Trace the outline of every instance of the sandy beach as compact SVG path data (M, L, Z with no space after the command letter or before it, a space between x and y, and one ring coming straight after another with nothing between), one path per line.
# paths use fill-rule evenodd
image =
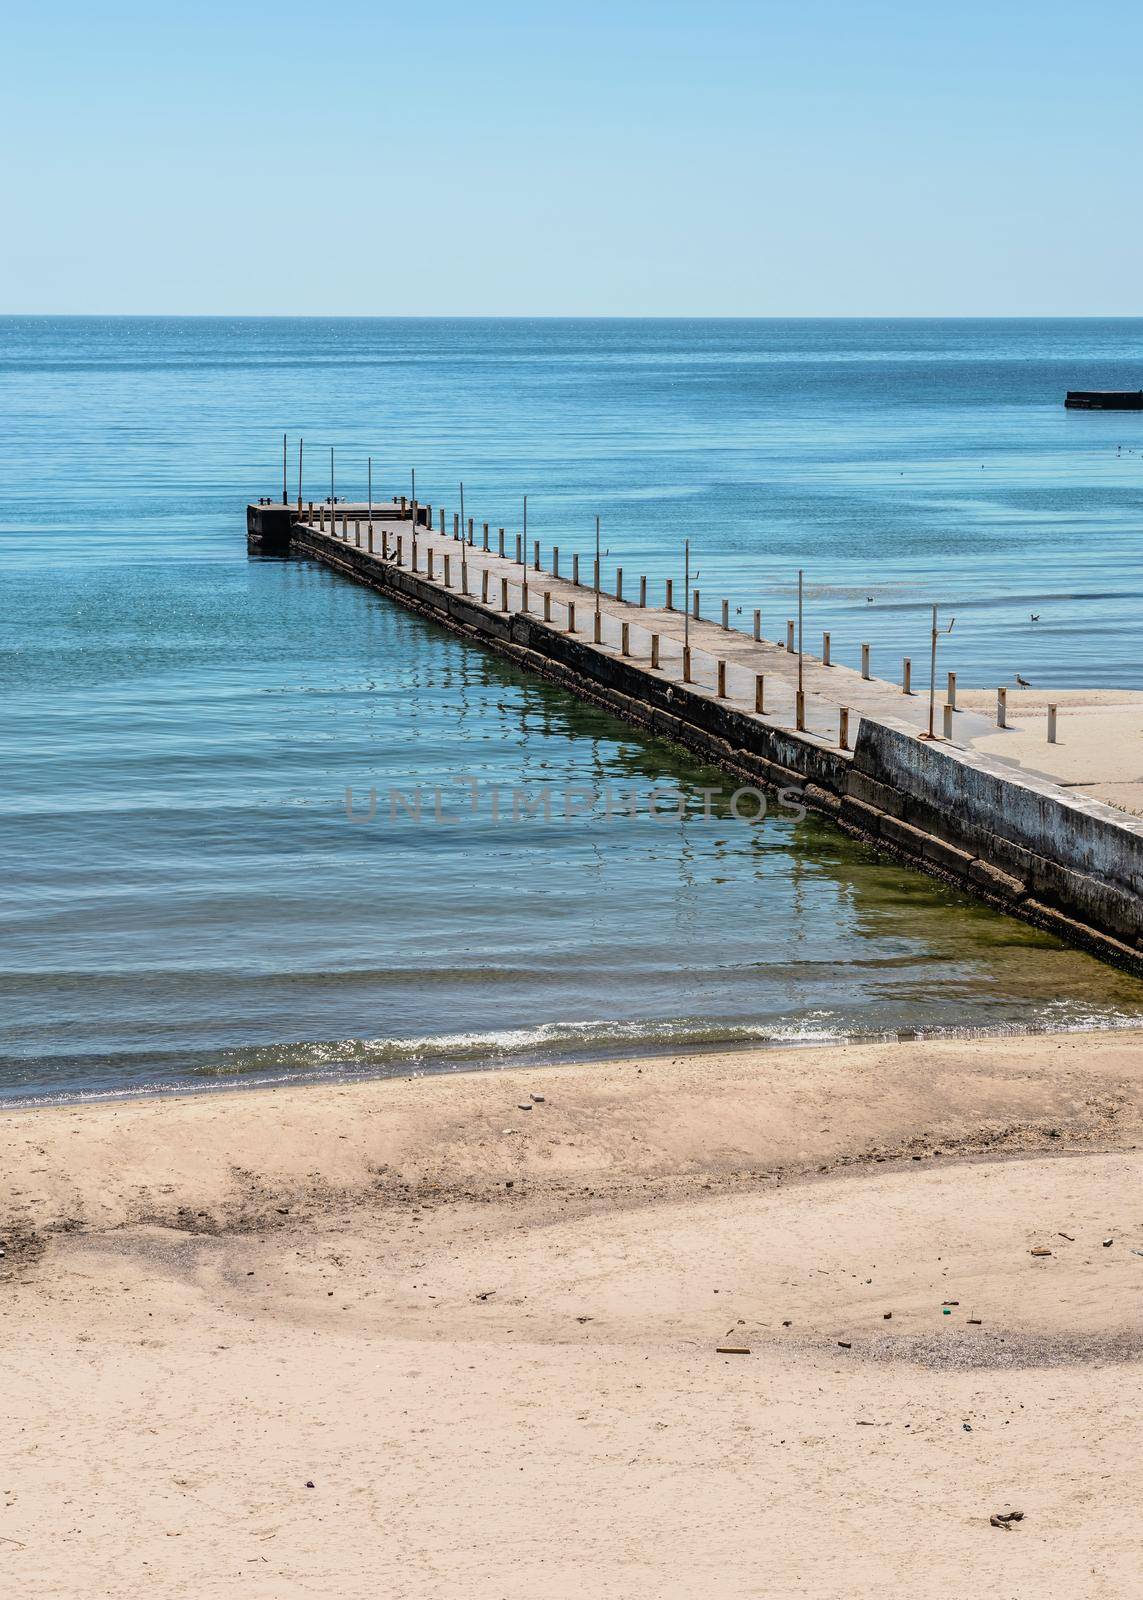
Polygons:
M950 1587L977 1595L1123 1596L1135 1584L1143 1550L1136 1509L1143 1489L1141 1119L1143 1032L711 1055L4 1112L3 1269L6 1442L0 1556L5 1591L30 1596L639 1596L858 1596Z

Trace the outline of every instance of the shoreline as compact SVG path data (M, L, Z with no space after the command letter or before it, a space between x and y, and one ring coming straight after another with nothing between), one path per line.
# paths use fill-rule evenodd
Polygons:
M637 1059L651 1061L690 1056L747 1056L792 1051L827 1051L850 1048L950 1042L997 1041L1135 1033L1143 1030L1143 1010L1135 1021L1122 1015L1106 1023L1078 1022L1074 1025L1046 1026L1018 1023L962 1028L904 1029L810 1037L711 1040L630 1045L542 1058L523 1055L502 1058L411 1060L392 1064L392 1068L369 1067L338 1073L320 1069L282 1069L282 1077L218 1073L213 1081L202 1071L202 1081L167 1082L52 1097L34 1094L18 1099L0 1098L0 1114L144 1102L209 1095L378 1083L401 1079L425 1079L610 1064Z
M1136 1507L1143 1492L1143 1222L1135 1199L1143 1176L1143 1035L1137 1030L699 1054L312 1085L0 1112L6 1157L0 1192L2 1341L10 1431L0 1563L30 1600L198 1593L280 1600L316 1593L426 1600L571 1600L584 1592L629 1600L706 1600L706 1596L870 1597L953 1584L990 1600L1033 1591L1100 1600L1131 1591L1143 1554ZM1011 1537L988 1518L1014 1506L1026 1515Z

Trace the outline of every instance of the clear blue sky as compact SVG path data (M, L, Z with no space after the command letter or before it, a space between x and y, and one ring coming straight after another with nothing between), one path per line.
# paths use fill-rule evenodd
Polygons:
M261 0L89 4L13 5L0 29L5 107L0 310L11 312L692 315L1133 314L1143 309L1142 5L1136 0L692 0L466 3Z

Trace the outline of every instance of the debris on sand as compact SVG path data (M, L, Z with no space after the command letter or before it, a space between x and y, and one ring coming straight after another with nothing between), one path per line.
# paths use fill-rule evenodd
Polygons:
M991 1526L1012 1532L1012 1524L1022 1521L1024 1516L1023 1511L1011 1511L991 1515L989 1520Z

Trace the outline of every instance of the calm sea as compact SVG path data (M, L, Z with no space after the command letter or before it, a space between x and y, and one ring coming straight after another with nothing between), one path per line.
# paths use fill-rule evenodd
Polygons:
M904 651L923 658L930 601L957 618L946 661L966 684L1143 685L1143 416L1064 413L1064 389L1143 384L1143 322L464 321L0 319L1 552L0 1097L58 1097L737 1042L817 1040L845 1034L1099 1024L1143 1018L1143 986L856 845L810 817L740 821L696 793L725 779L320 569L245 558L244 500L280 490L281 431L306 438L306 496L327 494L332 444L339 495L364 496L369 454L378 493L406 492L413 467L420 498L456 507L514 530L527 492L530 533L586 553L597 512L610 565L659 579L680 571L682 539L693 539L702 587L780 625L804 566L809 634L828 626L841 660L868 637L885 668ZM645 795L674 782L696 797L682 817L620 810L564 820L563 791ZM481 803L452 822L388 813L388 791L454 785L457 773L479 782ZM558 796L553 814L510 818L513 789ZM374 821L347 821L344 790L381 795Z

